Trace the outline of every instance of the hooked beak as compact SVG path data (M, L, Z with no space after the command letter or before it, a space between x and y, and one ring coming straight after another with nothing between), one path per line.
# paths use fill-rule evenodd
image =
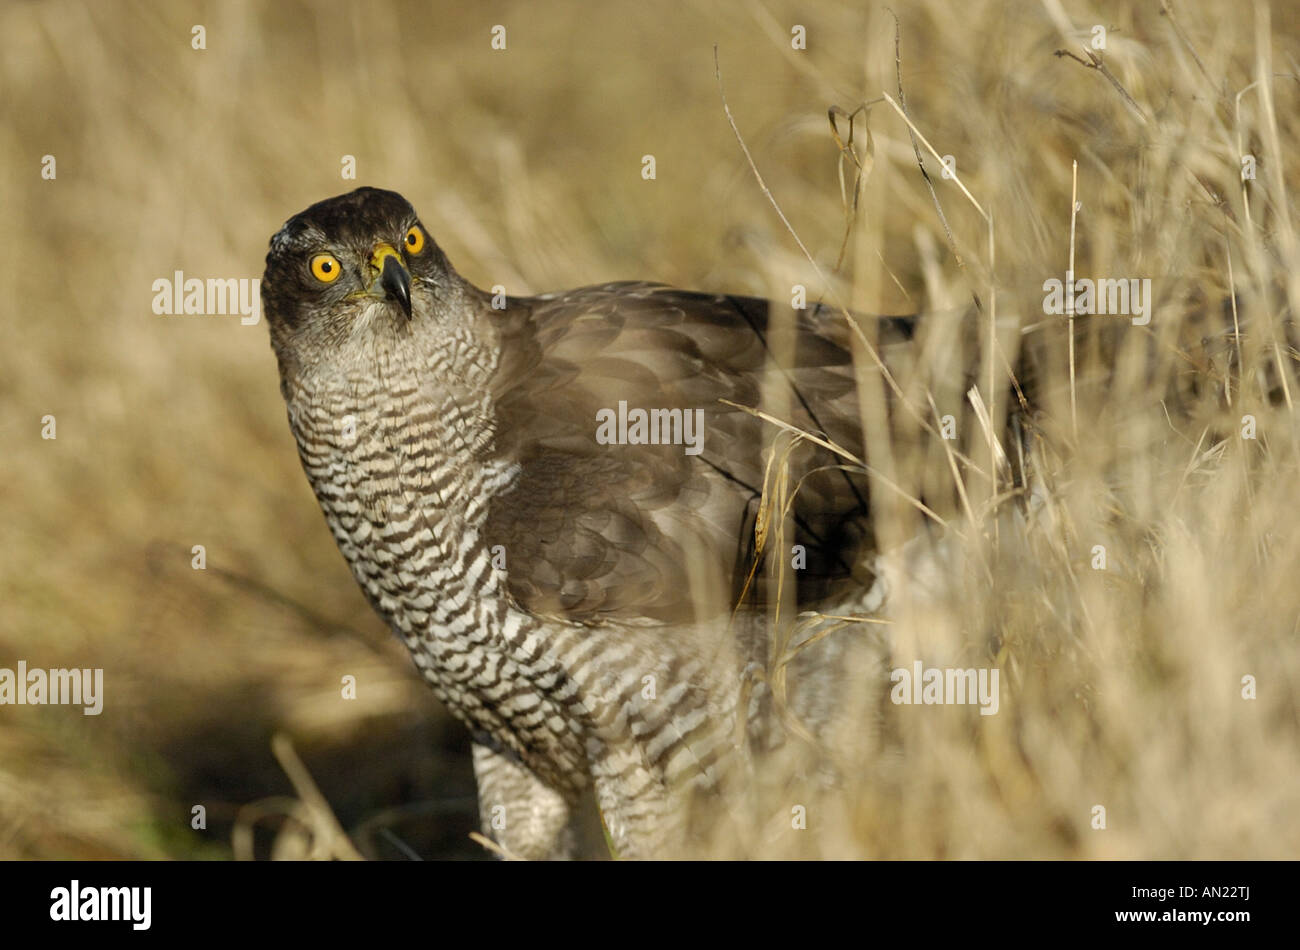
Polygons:
M411 280L410 275L396 249L387 244L379 244L374 250L370 263L379 274L377 282L385 295L399 304L408 319L412 316L412 307L410 294ZM373 283L370 292L375 293L376 289Z

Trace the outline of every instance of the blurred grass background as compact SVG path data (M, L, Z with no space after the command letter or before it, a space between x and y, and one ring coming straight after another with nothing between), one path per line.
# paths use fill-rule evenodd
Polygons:
M0 353L0 666L104 667L106 711L97 719L63 707L0 707L0 858L232 857L232 833L264 802L254 854L309 852L319 829L278 817L296 793L271 748L274 733L287 734L338 819L365 856L476 856L473 787L464 732L441 711L353 584L297 463L265 330L230 316L154 316L154 279L260 277L267 239L291 213L362 183L405 193L463 275L519 295L627 277L781 297L816 278L757 187L722 111L712 56L717 43L730 107L765 179L821 268L834 269L846 221L827 111L897 93L893 19L884 3L203 3L49 2L0 7L3 331ZM984 220L927 158L963 267L954 259L900 117L884 102L871 107L873 152L839 288L856 309L889 313L995 304L1000 342L1012 353L1025 326L1043 355L1045 512L1016 556L990 557L989 531L980 534L985 583L898 624L895 659L950 655L975 665L978 635L995 628L1004 680L1000 715L928 708L901 719L898 753L859 779L846 805L809 826L824 855L902 857L1293 857L1300 852L1300 719L1296 699L1300 610L1295 348L1286 323L1300 301L1294 207L1300 102L1300 13L1295 2L1161 4L896 0L908 111L996 221L996 264L990 273ZM1065 327L1042 316L1042 280L1065 276L1072 160L1080 161L1079 276L1152 277L1158 304L1151 326L1080 342L1072 424ZM1105 64L1132 104L1098 71L1052 53L1088 44L1094 23L1108 27ZM1243 334L1238 348L1218 305L1235 288ZM1258 156L1258 180L1240 184L1241 153ZM1107 573L1089 569L1094 543L1111 552ZM1243 413L1257 417L1259 439L1239 438ZM357 700L340 699L341 676L358 677ZM1245 674L1259 678L1259 699L1239 698ZM57 417L57 441L39 438L44 414ZM194 544L206 545L208 570L190 569ZM1108 830L1090 828L1094 804L1107 806ZM356 156L357 181L340 179L342 156ZM792 25L807 28L807 50L791 49ZM56 156L57 179L41 180L42 156ZM505 52L489 46L495 24L507 27ZM657 180L641 179L644 154L656 156ZM194 24L206 28L206 50L190 47ZM893 460L913 484L932 477ZM200 803L209 827L190 828Z

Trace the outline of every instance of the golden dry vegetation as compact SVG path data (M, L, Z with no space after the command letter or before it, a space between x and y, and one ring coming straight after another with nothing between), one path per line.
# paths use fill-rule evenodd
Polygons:
M155 279L260 277L267 239L292 212L361 183L402 191L467 278L522 294L622 278L651 278L690 288L786 296L796 281L864 312L966 312L980 340L997 335L993 413L1006 413L1005 374L1023 345L1036 355L1036 500L1026 520L1008 482L990 485L985 430L962 424L964 503L940 512L970 557L955 594L901 617L890 635L895 661L944 656L1004 671L1000 714L927 706L899 715L889 754L854 778L849 808L810 815L811 853L869 857L1288 858L1300 853L1300 440L1297 363L1300 10L1295 2L1102 4L1064 0L897 0L903 92L915 128L954 164L972 202L926 153L932 199L899 111L893 18L884 3L144 3L55 0L0 8L4 209L0 261L5 345L0 350L0 666L103 667L106 709L96 718L69 707L0 706L0 858L215 857L345 853L297 772L307 774L362 855L479 856L466 741L363 600L327 532L288 433L266 330L231 316L155 316ZM1079 317L1073 381L1066 320L1043 314L1043 280L1064 276L1070 253L1072 162L1078 160L1077 275L1151 278L1155 304L1150 325ZM868 456L910 494L954 476L942 452L912 458L869 425ZM855 171L832 137L826 111L868 103L853 142L867 168L843 261L839 255ZM713 63L716 43L729 106L760 173L818 267L810 264L765 197L724 113ZM910 382L917 405L960 412L961 388L923 373ZM897 544L916 520L906 499L885 493L884 538ZM1101 70L1087 59L1095 24L1108 28ZM303 763L272 753L275 734L284 734ZM507 50L490 49L493 25L507 26ZM356 156L357 182L340 178L342 156ZM358 677L357 699L340 699L342 676ZM807 27L807 50L791 49L792 25ZM207 807L208 829L191 829L193 805ZM940 356L964 336L933 333ZM191 569L191 547L202 544L208 568ZM1242 182L1242 155L1255 156L1256 177ZM57 418L57 439L41 438L43 416ZM206 28L206 50L191 48L193 25ZM1092 829L1094 805L1106 806L1107 829ZM656 156L656 179L641 178L645 154ZM42 179L44 155L55 156L57 178Z

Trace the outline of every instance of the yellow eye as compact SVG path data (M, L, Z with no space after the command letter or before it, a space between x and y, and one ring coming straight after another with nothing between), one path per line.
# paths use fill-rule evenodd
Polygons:
M318 280L325 283L331 283L337 279L341 272L341 266L339 262L332 254L318 254L311 260L311 271Z
M425 246L425 238L421 229L417 226L413 226L408 231L405 237L405 243L409 252L413 254L419 254Z

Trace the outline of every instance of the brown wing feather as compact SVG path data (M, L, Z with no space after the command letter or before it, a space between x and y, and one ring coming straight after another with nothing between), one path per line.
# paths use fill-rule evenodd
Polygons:
M512 302L502 333L502 360L494 382L500 437L495 451L522 467L512 490L494 500L488 518L487 543L506 545L510 591L526 609L584 620L607 618L678 621L725 608L751 563L753 519L763 478L764 452L778 433L773 427L718 400L758 407L765 388L787 393L791 421L858 451L861 445L852 363L842 316L819 310L790 312L796 328L791 356L778 368L770 358L768 302L749 298L707 296L649 284L612 284ZM797 496L798 541L808 547L809 567L798 574L803 597L846 573L867 537L866 484L863 476L829 468L809 476ZM630 408L704 410L703 453L688 456L681 445L603 445L596 443L597 410L616 410L621 400ZM793 458L792 478L842 462L821 449L805 448ZM702 609L701 572L723 582L725 595Z

